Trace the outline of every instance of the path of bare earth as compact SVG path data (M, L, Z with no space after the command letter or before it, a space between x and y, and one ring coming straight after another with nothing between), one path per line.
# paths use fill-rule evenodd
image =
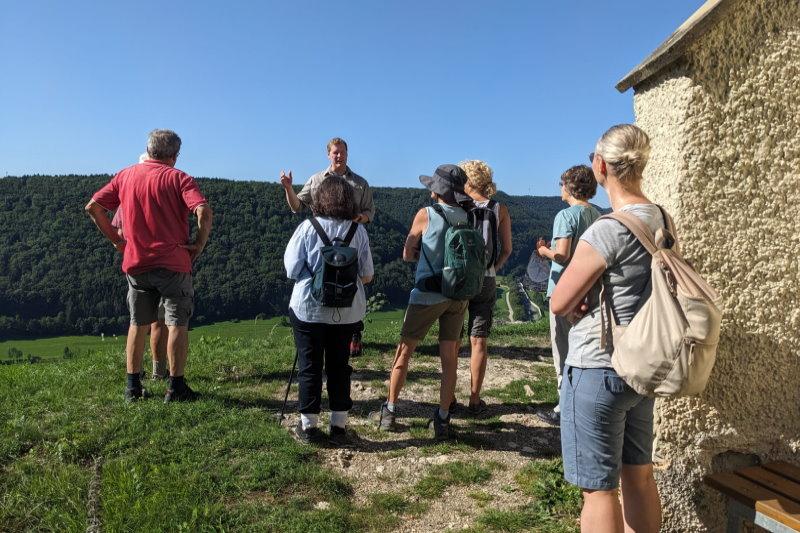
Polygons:
M514 480L515 475L532 460L552 457L560 453L559 430L539 420L534 414L539 407L535 402L520 401L505 404L494 398L484 397L488 405L487 413L478 419L468 416L465 406L469 397L469 354L461 352L459 359L457 397L460 407L452 421L459 438L451 448L432 446L432 433L424 428L439 400L439 364L433 357L417 357L411 364L409 377L398 404L399 422L404 430L397 433L378 432L367 413L378 409L386 394L388 370L394 353L382 354L381 363L355 370L352 379L352 395L354 402L349 425L361 438L356 449L341 450L322 449L321 456L326 463L350 481L354 488L357 503L366 503L372 493L400 493L413 501L419 500L413 489L433 466L458 461L493 466L492 479L479 485L450 486L442 497L428 500L429 506L422 515L405 517L395 531L408 533L462 529L472 524L484 511L470 494L480 492L490 508L501 510L515 508L529 502L530 498L520 491ZM533 338L528 346L490 346L490 357L483 390L501 389L515 380L537 380L536 366L551 365L549 342L543 338ZM290 415L285 424L290 427L297 423L297 415ZM526 388L533 401L533 390Z

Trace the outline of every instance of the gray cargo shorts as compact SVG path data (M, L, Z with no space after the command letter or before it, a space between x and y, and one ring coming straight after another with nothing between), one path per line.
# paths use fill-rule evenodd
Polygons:
M165 269L160 268L133 275L127 274L128 290L127 299L132 325L141 326L153 323L159 319L159 303L164 306L164 320L167 326L186 326L193 312L193 297L192 274L176 272Z
M495 304L497 299L496 292L496 281L495 277L485 276L481 292L469 301L468 310L468 332L470 337L478 337L485 338L489 337L493 323L493 313Z

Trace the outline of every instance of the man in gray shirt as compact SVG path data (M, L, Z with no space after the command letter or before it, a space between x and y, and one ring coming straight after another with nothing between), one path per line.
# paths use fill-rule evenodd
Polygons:
M329 141L327 147L330 166L326 169L311 176L298 195L292 187L292 174L290 170L287 175L281 170L280 179L281 184L284 188L287 202L292 211L296 213L311 206L312 191L318 187L323 180L330 176L337 176L342 178L353 188L356 211L353 220L359 223L369 223L374 219L375 211L372 192L366 180L352 171L347 165L348 148L346 143L343 139L336 137Z

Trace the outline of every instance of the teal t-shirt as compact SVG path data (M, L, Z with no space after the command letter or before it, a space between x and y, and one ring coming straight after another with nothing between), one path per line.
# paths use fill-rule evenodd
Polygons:
M571 238L570 257L574 255L579 239L589 226L601 216L597 209L591 206L586 207L580 205L576 205L564 209L557 213L554 220L551 244L551 249L555 250L557 240L564 238ZM547 291L547 296L550 297L565 267L565 266L552 261L549 281Z

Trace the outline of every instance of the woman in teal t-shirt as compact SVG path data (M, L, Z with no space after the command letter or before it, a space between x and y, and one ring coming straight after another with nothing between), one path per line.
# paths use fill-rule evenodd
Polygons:
M560 276L573 254L581 236L590 225L600 217L600 213L588 202L596 194L597 184L591 168L585 165L579 165L570 168L561 175L561 199L570 205L556 214L554 221L551 248L541 238L537 244L537 253L552 262L546 297L550 297ZM564 365L568 350L568 336L571 325L565 318L557 316L550 312L550 324L553 358L557 374L559 393ZM545 421L554 424L560 424L560 413L558 405L551 411L540 411L536 414Z

